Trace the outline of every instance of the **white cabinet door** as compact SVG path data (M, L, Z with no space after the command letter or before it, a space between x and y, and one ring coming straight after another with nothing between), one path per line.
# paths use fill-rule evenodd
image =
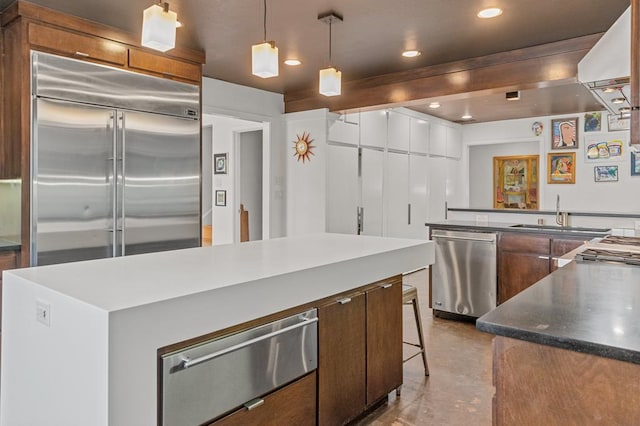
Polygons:
M429 195L428 203L429 221L434 222L445 220L445 203L447 199L446 189L447 171L447 158L428 158L428 173Z
M410 215L409 232L408 237L419 239L428 239L427 229L424 224L428 221L427 199L428 201L428 158L424 156L409 155L409 193Z
M358 166L358 149L341 146L327 145L327 232L357 234L357 228L358 178L357 174Z
M352 117L349 115L343 115L329 127L328 140L349 144L356 146L358 145L359 137L359 125L357 121L355 122L349 121Z
M384 155L382 151L367 149L362 149L361 168L362 196L363 220L361 233L365 235L382 236L382 213L383 207L382 200L383 178L383 161Z
M377 147L384 148L387 137L387 113L383 110L374 111L362 112L360 115L360 146L366 146Z
M446 149L447 127L441 124L433 121L430 125L429 152L433 156L446 156Z
M390 237L397 237L404 238L408 237L409 231L408 217L409 213L409 155L397 153L388 152L385 173L385 220L386 226L384 235Z
M450 158L454 158L459 159L462 155L462 133L460 127L446 127L446 156Z
M411 118L407 116L390 110L388 117L388 148L403 151L409 151L410 145Z
M419 153L426 154L429 152L429 138L430 124L428 121L414 118L410 118L410 151L415 153Z

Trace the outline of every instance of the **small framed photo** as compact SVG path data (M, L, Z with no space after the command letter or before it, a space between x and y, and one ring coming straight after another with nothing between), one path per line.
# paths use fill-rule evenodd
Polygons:
M547 182L550 184L575 184L575 170L576 156L575 152L570 153L548 153L548 162L547 169L548 177Z
M584 118L584 132L601 132L601 112L592 112L590 113L585 113Z
M225 154L214 154L214 174L227 174L227 153L223 153Z
M614 182L618 181L618 165L609 165L607 166L594 166L594 176L595 182Z
M551 120L551 132L552 130L551 147L552 150L561 149L578 149L578 123L579 117L569 117L571 118L555 119Z
M216 190L215 193L215 206L226 206L226 190Z
M631 175L634 176L640 176L640 153L634 152L632 150L631 155Z
M619 131L630 130L630 118L628 117L622 118L620 115L610 114L608 116L608 129L611 133L611 131Z

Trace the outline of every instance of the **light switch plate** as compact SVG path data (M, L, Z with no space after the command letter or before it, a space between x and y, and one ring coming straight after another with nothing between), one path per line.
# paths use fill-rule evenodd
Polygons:
M51 307L50 303L38 299L36 302L36 320L49 328L51 324Z

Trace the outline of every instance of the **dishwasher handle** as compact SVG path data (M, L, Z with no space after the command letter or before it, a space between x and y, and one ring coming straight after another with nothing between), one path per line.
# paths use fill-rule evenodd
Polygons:
M457 240L469 241L484 242L491 243L495 244L496 240L495 241L495 236L487 237L489 238L471 237L455 236L435 235L431 234L433 239Z
M179 364L172 369L171 373L175 373L189 368L224 355L238 350L264 340L270 339L271 338L298 328L307 326L318 321L318 317L314 318L304 318L303 321L281 329L243 342L197 358L192 359L186 358Z

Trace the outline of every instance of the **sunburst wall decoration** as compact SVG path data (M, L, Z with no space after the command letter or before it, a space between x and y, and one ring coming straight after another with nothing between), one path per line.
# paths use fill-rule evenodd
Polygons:
M293 141L295 153L292 155L295 157L297 156L298 161L302 160L303 164L306 161L310 161L310 156L313 155L312 148L316 148L311 144L314 140L310 138L310 133L306 132L303 132L302 136L296 134L297 140Z

